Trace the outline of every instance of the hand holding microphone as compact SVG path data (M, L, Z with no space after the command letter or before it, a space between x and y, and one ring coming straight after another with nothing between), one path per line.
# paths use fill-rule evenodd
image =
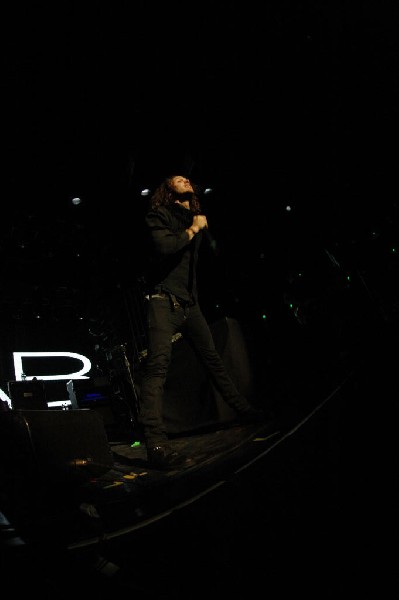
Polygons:
M193 217L193 223L188 230L190 239L202 229L204 230L204 236L206 240L214 254L218 254L218 249L216 241L213 237L209 231L208 226L207 219L205 215L198 214Z
M198 214L200 215L195 215L193 218L193 223L191 226L191 228L194 233L198 233L200 230L208 227L207 220L206 216L204 215Z

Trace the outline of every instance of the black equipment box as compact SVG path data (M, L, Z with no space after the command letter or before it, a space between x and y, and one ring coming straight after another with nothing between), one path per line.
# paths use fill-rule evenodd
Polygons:
M34 380L22 381L8 381L8 390L12 409L37 410L47 410L48 406L46 398L46 392L43 380Z

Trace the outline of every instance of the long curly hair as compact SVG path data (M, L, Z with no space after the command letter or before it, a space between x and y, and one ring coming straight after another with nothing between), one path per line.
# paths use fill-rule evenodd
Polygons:
M150 199L150 208L155 209L161 206L169 206L175 203L176 200L189 199L190 211L197 214L201 214L201 207L199 197L199 187L191 181L191 184L195 193L178 194L173 186L173 180L177 175L170 175L164 179L162 183L155 189Z

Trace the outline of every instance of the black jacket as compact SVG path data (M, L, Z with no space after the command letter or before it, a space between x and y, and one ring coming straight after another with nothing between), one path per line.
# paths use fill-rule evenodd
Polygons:
M179 299L184 301L197 300L197 281L196 272L199 248L202 240L202 230L190 241L186 229L192 225L194 215L191 211L176 203L168 207L160 207L147 213L145 220L149 234L149 257L146 275L147 288L149 293L163 291L173 294Z

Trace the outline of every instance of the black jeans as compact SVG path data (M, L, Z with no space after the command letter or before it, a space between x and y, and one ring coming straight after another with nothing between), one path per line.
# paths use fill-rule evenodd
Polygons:
M172 337L179 332L190 341L207 371L215 387L227 404L238 412L246 411L250 406L246 398L241 395L233 381L227 372L221 357L216 349L211 330L198 304L190 306L174 305L168 295L162 296L156 295L150 297L147 314L148 346L146 363L141 383L140 398L139 420L143 428L144 440L147 447L163 445L167 438L162 418L162 406L164 387L172 357Z

